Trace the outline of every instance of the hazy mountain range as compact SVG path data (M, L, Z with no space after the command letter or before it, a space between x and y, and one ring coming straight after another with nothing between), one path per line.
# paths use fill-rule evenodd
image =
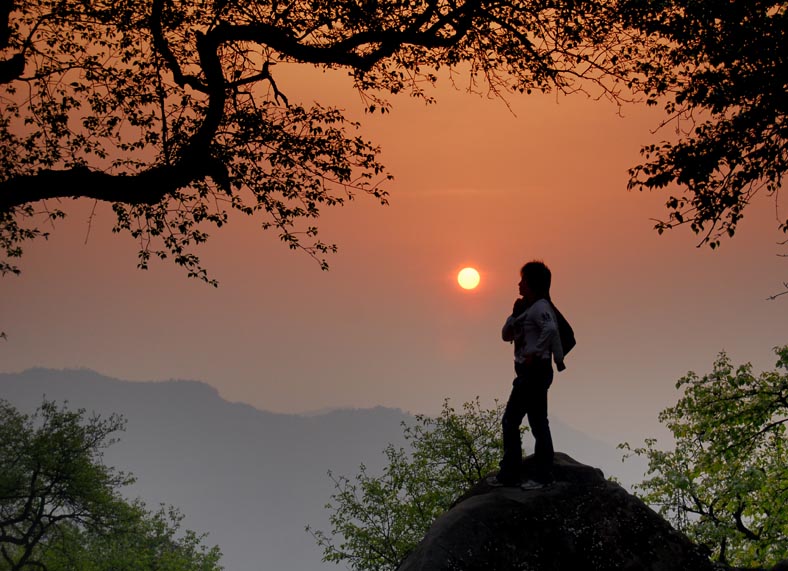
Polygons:
M326 471L354 476L362 462L371 474L380 473L384 458L381 452L387 443L403 444L401 424L413 418L401 410L384 408L336 410L302 415L276 414L222 399L214 388L197 381L131 382L109 378L89 370L61 370L33 369L14 374L0 374L0 396L27 413L38 407L43 397L106 415L116 411L128 420L121 441L107 450L105 462L137 476L138 482L125 491L131 497L141 496L152 509L162 502L180 507L186 515L186 527L209 534L208 544L218 544L224 553L223 564L228 571L323 571L338 567L320 561L321 553L303 527L309 524L318 529L329 530L325 505L334 489ZM616 447L590 438L551 418L556 448L629 484L640 479L642 465L622 464Z

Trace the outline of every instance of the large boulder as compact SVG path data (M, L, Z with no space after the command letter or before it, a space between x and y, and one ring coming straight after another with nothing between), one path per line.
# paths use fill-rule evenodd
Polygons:
M557 453L554 468L555 482L543 489L525 491L518 488L494 488L481 481L435 522L419 545L401 565L398 571L484 570L507 571L607 571L620 570L643 571L711 571L716 568L702 551L645 504L618 485L605 479L600 470L577 462L565 454ZM523 460L522 478L527 479L531 473L533 457Z

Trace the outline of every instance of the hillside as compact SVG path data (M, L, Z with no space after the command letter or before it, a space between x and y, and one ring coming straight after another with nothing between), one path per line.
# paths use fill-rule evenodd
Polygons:
M107 451L106 463L135 474L139 481L127 491L130 496L141 496L151 507L161 502L179 506L186 515L187 527L210 534L208 541L220 545L228 571L322 571L337 567L320 562L321 553L303 527L307 524L327 530L327 515L323 508L333 489L326 470L348 475L355 474L362 461L371 473L379 472L383 458L381 451L387 443L402 444L401 422L412 418L404 412L381 407L359 410L337 410L309 416L277 414L226 401L208 384L192 381L130 382L109 378L89 370L65 370L32 369L18 374L0 374L0 395L24 411L32 411L44 397L105 415L114 412L124 415L129 423L121 441ZM592 463L613 474L621 466L618 452L611 446L593 440L554 420L553 426L557 447L583 462Z

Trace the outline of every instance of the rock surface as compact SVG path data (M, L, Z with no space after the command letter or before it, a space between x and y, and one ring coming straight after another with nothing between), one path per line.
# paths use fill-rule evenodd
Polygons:
M716 569L702 551L641 501L616 484L606 480L600 470L578 463L565 454L557 453L554 468L555 483L538 490L525 491L518 488L493 488L481 481L435 522L419 545L401 565L398 571L461 571L465 570L526 571L711 571ZM524 459L521 477L525 479L530 476L532 457Z

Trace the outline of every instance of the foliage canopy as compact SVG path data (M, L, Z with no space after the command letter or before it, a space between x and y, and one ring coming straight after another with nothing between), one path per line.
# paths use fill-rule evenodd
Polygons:
M784 47L788 41L788 3L782 0L763 0L720 2L673 0L626 0L624 14L629 23L657 41L649 44L649 52L643 61L649 102L665 101L666 124L672 124L683 136L677 141L646 146L642 151L647 162L631 169L630 188L655 189L671 186L673 191L666 204L670 212L669 219L657 224L658 232L684 223L703 236L703 242L715 248L723 235L733 236L745 207L759 192L777 198L783 176L788 166L788 101L786 94L788 72ZM788 217L777 210L777 223L782 232L788 232Z
M2 114L0 121L0 238L10 259L20 254L19 244L41 233L25 222L37 211L32 204L45 199L82 197L111 202L117 216L116 231L127 231L140 242L140 265L145 267L151 255L171 256L193 276L209 280L190 247L206 240L205 225L223 226L230 210L259 215L264 228L273 227L287 244L318 257L334 248L317 239L317 229L309 223L323 206L338 205L357 192L369 193L385 203L386 191L380 186L389 176L378 159L379 149L356 134L357 126L337 108L291 104L275 78L276 65L286 63L347 70L371 111L389 111L385 95L403 92L426 99L424 86L437 81L437 69L461 67L494 92L580 88L579 79L596 84L613 97L629 65L621 50L636 50L637 43L622 37L606 2L541 3L476 0L402 0L379 2L300 0L281 2L134 0L83 2L76 0L15 2L0 21L6 65L0 67ZM49 205L44 215L57 219L65 214ZM9 260L1 269L19 271Z
M0 244L4 252L0 273L17 272L22 243L42 235L40 216L53 220L66 215L59 198L80 197L111 203L117 217L114 230L131 234L139 243L139 265L146 268L151 256L170 257L192 276L211 282L193 248L207 239L209 228L225 225L231 211L255 216L264 228L274 228L284 242L321 260L336 247L320 240L314 221L325 206L340 205L356 193L367 193L386 203L388 173L380 161L378 147L358 135L358 125L337 108L290 103L286 86L277 83L277 65L300 65L347 71L370 112L389 112L388 95L403 93L429 100L426 90L443 69L468 76L471 88L499 95L536 91L589 92L619 101L641 97L665 104L669 122L685 131L680 140L644 147L646 163L632 168L630 187L645 189L671 187L669 219L656 225L659 231L687 222L714 247L722 234L733 235L744 208L761 189L776 197L786 165L785 81L786 3L782 1L715 2L675 0L274 0L250 3L240 0L36 0L10 1L0 4Z
M219 549L202 546L203 537L179 528L182 517L176 510L163 508L155 513L148 512L140 501L130 502L121 497L120 489L133 481L132 477L102 464L102 450L114 442L114 436L124 425L122 418L114 415L107 418L88 417L83 410L71 411L46 400L32 416L22 414L7 402L0 399L0 567L14 571L30 569L53 571L113 569L119 571L130 571L142 568L170 571L219 571Z
M638 486L644 501L659 507L662 514L697 543L707 546L718 561L744 567L768 566L788 557L788 409L788 346L775 349L778 359L776 369L755 376L749 363L735 368L725 353L719 356L711 373L702 377L690 372L676 383L684 392L677 404L662 411L658 419L670 429L675 440L675 449L666 451L658 448L655 439L646 440L645 446L631 451L648 459L648 478Z

